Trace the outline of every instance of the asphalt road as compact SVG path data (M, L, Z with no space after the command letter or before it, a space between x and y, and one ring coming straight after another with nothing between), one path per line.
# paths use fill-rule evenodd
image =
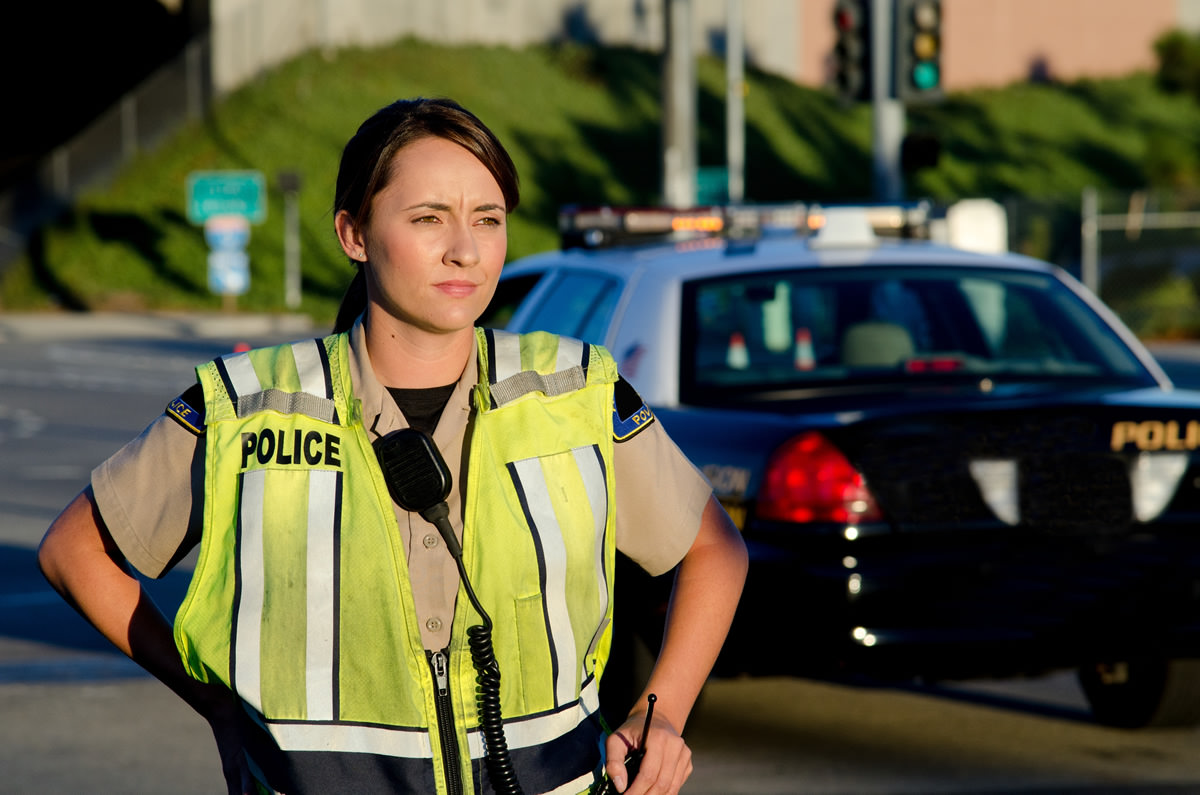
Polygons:
M118 654L49 590L36 569L33 550L49 522L86 482L90 469L145 426L192 379L191 367L242 342L266 342L307 336L308 331L296 320L81 317L17 318L0 314L0 793L210 793L224 791L207 727L167 691ZM697 767L686 794L801 793L916 795L920 793L1157 795L1200 792L1200 734L1195 730L1119 731L1092 725L1073 677L1063 674L1030 681L919 688L777 679L713 681L686 730ZM1178 379L1200 381L1200 356L1193 347L1174 346L1163 354ZM188 561L179 573L147 585L168 612L183 594Z

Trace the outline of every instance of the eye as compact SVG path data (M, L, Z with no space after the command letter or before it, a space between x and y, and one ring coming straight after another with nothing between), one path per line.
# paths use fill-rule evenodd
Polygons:
M503 218L488 216L480 219L477 223L487 226L503 226Z

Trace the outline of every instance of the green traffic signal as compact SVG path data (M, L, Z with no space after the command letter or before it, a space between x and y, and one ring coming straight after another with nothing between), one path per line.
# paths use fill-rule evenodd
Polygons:
M922 91L928 91L938 87L940 77L938 65L934 62L926 61L915 64L911 74L911 80L914 87Z

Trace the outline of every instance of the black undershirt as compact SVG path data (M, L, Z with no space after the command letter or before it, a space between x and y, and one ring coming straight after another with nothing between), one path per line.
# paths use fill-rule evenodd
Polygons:
M455 382L444 386L425 388L401 388L387 387L387 391L391 394L410 426L431 435L457 383Z

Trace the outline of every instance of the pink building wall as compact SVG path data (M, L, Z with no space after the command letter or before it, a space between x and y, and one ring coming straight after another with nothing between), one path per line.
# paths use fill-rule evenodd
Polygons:
M1177 1L1171 0L943 0L944 71L947 90L1001 85L1043 74L1057 80L1115 76L1156 68L1153 41L1176 24Z
M943 0L943 81L948 91L990 86L998 86L1040 75L1067 82L1084 76L1107 77L1156 68L1153 42L1163 33L1178 25L1179 0ZM832 20L833 0L799 0L801 7L797 73L806 85L824 85L829 78L834 35Z

